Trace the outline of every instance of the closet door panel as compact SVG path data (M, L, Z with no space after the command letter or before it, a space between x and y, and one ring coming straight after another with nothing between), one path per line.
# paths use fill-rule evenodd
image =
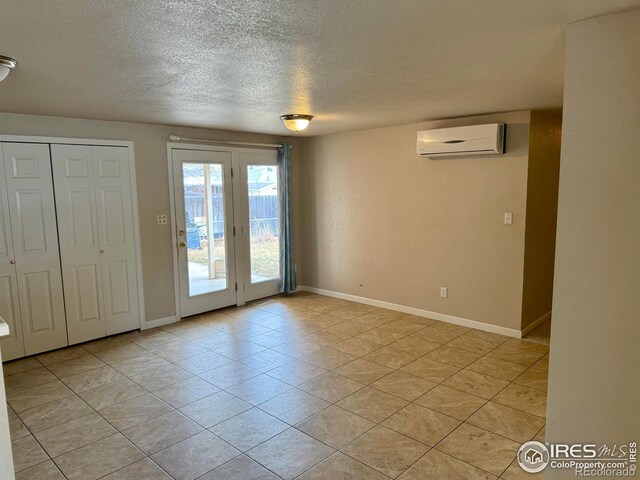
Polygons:
M16 267L17 283L26 356L68 345L67 336L58 246L58 240L50 158L48 145L34 144L4 143L3 148L6 180Z
M24 356L24 349L16 273L12 240L10 218L2 148L0 144L0 192L0 315L8 325L10 332L9 336L0 339L3 360L10 360Z
M130 182L128 149L124 147L92 147L99 237L100 241L101 257L105 320L108 335L139 328L139 321L136 255L134 237L133 209Z
M53 170L59 230L59 235L69 339L70 345L105 336L107 332L104 314L103 291L101 268L101 259L94 182L94 163L92 157L92 146L61 145L52 145Z

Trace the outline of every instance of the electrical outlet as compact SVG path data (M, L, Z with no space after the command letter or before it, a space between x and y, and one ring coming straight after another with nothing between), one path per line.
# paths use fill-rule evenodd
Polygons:
M504 224L509 225L513 224L513 213L509 212L506 212L504 215Z
M448 296L448 288L446 287L441 287L440 290L440 296L443 298L447 298Z
M160 225L166 225L168 221L167 215L165 214L161 214L157 215L157 224Z

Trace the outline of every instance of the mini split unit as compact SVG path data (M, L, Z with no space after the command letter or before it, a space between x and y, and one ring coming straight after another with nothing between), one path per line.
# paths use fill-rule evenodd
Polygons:
M490 124L438 129L421 131L417 132L417 155L429 157L433 159L451 157L486 156L504 154L505 140L505 125L500 123Z

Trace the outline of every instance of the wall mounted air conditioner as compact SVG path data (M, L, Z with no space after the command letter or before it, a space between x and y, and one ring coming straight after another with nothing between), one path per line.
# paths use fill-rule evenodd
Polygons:
M505 143L505 125L500 123L490 124L469 126L419 131L417 135L417 151L418 155L436 159L448 157L503 155Z

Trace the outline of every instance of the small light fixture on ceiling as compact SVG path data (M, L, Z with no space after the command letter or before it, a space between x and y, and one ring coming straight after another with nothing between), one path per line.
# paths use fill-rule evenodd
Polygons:
M0 81L4 80L9 74L17 65L17 61L14 59L0 55Z
M298 132L303 130L307 127L310 122L314 117L312 115L298 114L287 114L280 117L280 118L286 128L294 132Z

